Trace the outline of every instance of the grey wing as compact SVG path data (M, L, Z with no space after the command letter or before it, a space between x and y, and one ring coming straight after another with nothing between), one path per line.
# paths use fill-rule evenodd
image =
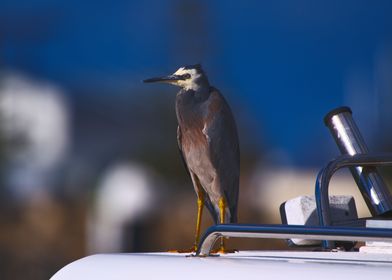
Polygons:
M231 215L231 223L237 222L237 209L239 190L240 157L239 143L236 125L232 112L228 104L224 98L216 89L211 89L222 105L219 110L215 115L210 124L208 129L209 143L209 149L212 161L219 175L221 187L226 197Z
M190 170L189 170L182 148L182 136L180 127L178 125L177 130L177 140L179 152L183 163L186 170L190 178L191 178ZM215 211L214 212L214 207L210 200L210 199L206 193L205 192L203 188L200 188L200 190L204 192L204 201L205 205L210 212L216 224L217 222L218 224L218 217ZM194 176L197 176L195 173Z

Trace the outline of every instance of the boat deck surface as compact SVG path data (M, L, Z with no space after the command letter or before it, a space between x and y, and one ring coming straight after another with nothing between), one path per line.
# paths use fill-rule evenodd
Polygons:
M242 251L237 253L206 257L195 257L188 254L168 253L147 253L101 254L89 256L76 261L64 267L51 278L52 280L85 279L109 279L113 280L132 279L210 279L223 277L225 279L280 279L341 279L350 280L350 278L361 279L371 279L378 276L388 280L392 274L392 254L383 254L348 252L272 251Z

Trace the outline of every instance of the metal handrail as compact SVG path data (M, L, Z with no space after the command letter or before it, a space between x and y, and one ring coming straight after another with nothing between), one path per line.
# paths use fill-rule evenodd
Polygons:
M371 167L392 165L392 154L387 154L357 154L352 156L350 155L343 155L328 163L319 173L317 177L315 188L315 194L317 209L319 220L320 226L329 226L332 224L329 201L329 183L332 177L336 171L342 168L347 167L359 166L366 167L372 166ZM331 242L323 242L323 247L328 248L334 247Z
M376 228L358 228L336 227L312 227L296 225L263 225L241 224L220 224L208 228L204 234L198 247L196 255L201 256L207 256L211 254L211 250L218 239L222 237L260 238L281 239L304 238L314 240L356 241L377 241L392 242L392 229Z
M317 177L315 189L315 193L317 208L322 211L318 211L319 221L321 226L331 225L331 218L329 208L329 196L328 191L329 187L329 183L331 179L335 172L342 168L346 167L359 166L383 166L392 165L392 154L358 154L353 156L347 155L343 155L328 163L319 173Z

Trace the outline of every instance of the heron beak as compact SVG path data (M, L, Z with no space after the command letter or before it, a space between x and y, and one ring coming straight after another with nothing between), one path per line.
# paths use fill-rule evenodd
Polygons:
M174 82L180 80L184 80L184 78L182 76L178 75L168 75L170 76L160 77L152 78L144 80L143 82L146 83L165 82L169 83Z

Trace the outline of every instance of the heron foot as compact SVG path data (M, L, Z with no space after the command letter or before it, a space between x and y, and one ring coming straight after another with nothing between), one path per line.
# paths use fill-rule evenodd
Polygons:
M226 239L225 237L221 237L219 249L212 250L211 253L214 254L225 254L238 252L238 250L234 249L227 249L226 244Z
M197 247L195 246L190 247L192 248L186 249L181 249L175 250L177 249L172 250L168 250L169 253L196 253L197 249Z
M239 251L235 249L220 248L218 249L213 250L212 249L211 254L224 254L235 253Z

